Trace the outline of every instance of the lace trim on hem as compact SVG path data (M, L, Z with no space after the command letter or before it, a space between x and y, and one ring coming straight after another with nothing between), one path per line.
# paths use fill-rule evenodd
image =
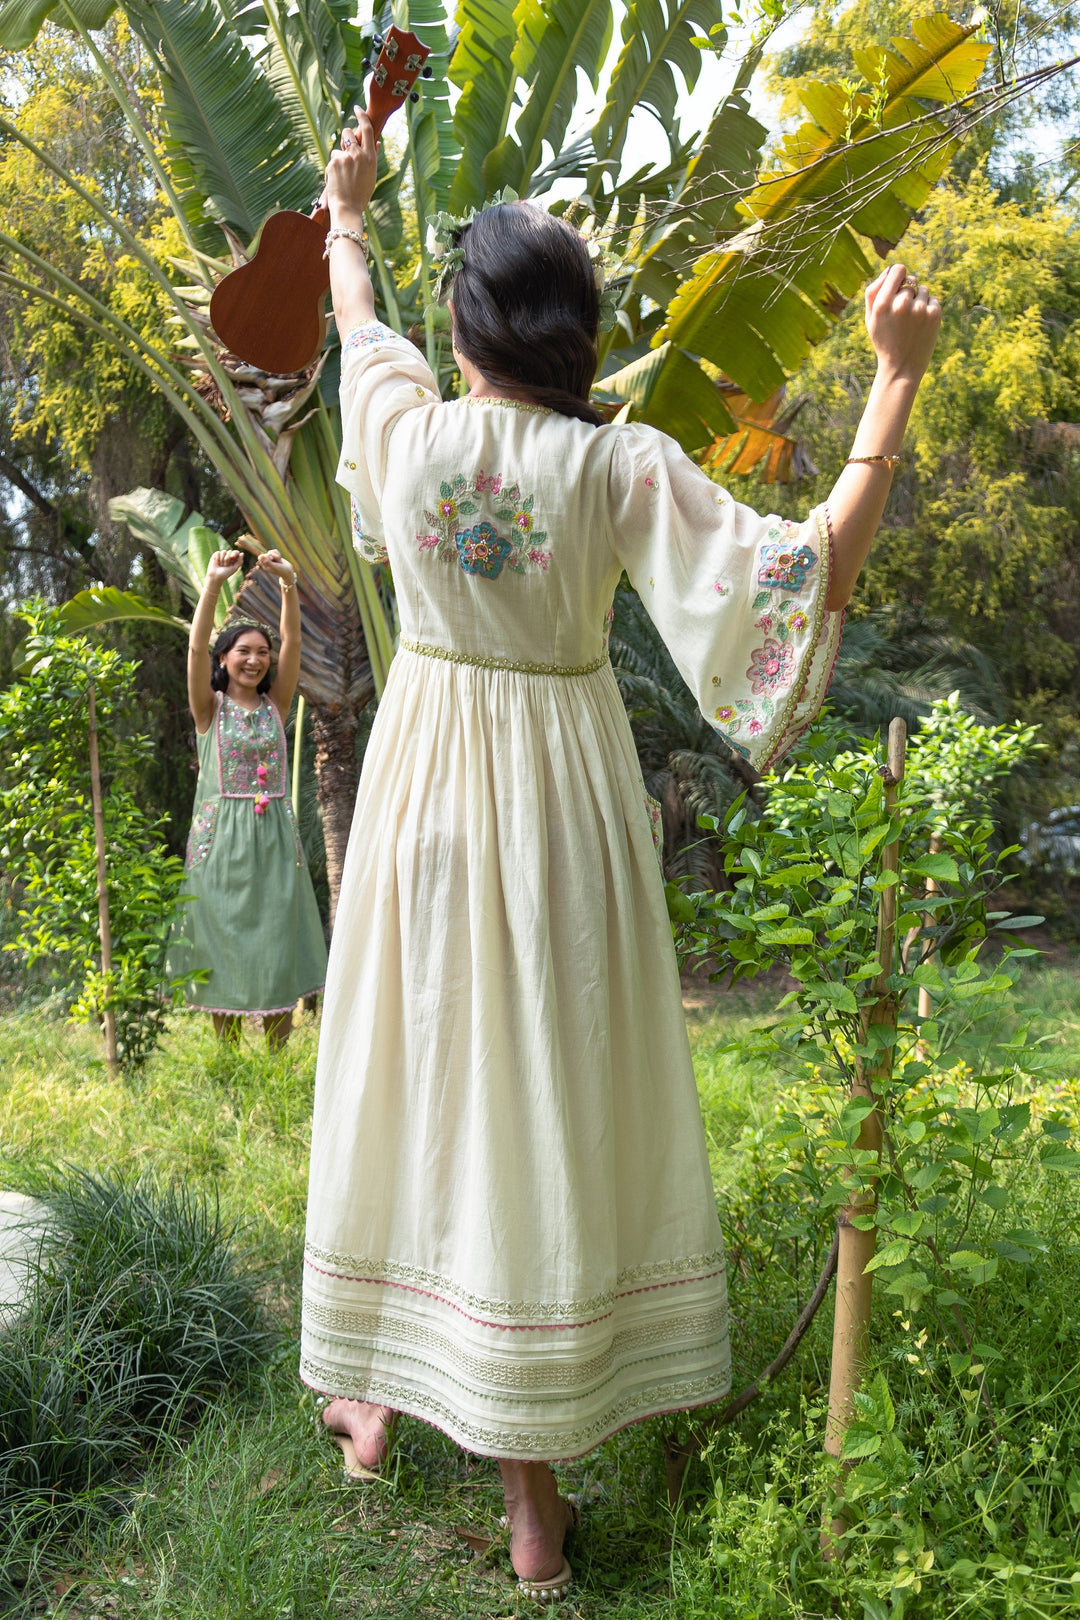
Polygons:
M332 1369L320 1368L301 1358L300 1380L314 1392L334 1398L371 1400L426 1423L445 1434L464 1449L479 1454L512 1460L566 1462L585 1456L621 1430L652 1417L714 1405L730 1394L730 1373L710 1379L673 1380L653 1392L653 1398L634 1411L634 1401L627 1399L604 1418L585 1428L568 1427L564 1433L532 1434L483 1428L458 1421L450 1409L434 1399L375 1379L330 1388L326 1385L337 1381L326 1376Z
M473 655L454 650L417 642L403 636L399 640L399 647L415 654L473 667L533 675L569 678L586 676L597 672L609 663L609 653L605 651L592 661L580 666L564 666Z

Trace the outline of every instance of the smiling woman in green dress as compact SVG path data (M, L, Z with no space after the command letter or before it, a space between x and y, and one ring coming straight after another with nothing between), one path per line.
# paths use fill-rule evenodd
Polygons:
M186 988L189 1008L210 1012L219 1037L236 1039L242 1015L260 1015L270 1045L281 1046L291 1032L292 1010L299 998L323 988L327 948L287 789L288 767L284 725L299 677L301 636L295 569L275 549L258 556L257 565L278 579L281 587L280 652L274 670L269 629L251 620L235 620L218 635L211 653L210 640L220 588L242 565L239 550L214 553L189 634L188 669L189 706L195 723L200 771L186 858L182 904L170 948L170 970L209 969L207 978Z

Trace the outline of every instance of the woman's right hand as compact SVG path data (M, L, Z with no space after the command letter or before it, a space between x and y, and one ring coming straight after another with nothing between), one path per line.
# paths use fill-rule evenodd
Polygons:
M329 210L331 227L349 228L362 226L364 213L371 199L377 179L377 143L370 119L362 108L354 107L358 127L342 129L340 149L333 150L326 170L323 200Z
M208 564L206 576L207 584L213 583L219 585L236 573L242 563L242 552L235 550L218 550L213 553Z

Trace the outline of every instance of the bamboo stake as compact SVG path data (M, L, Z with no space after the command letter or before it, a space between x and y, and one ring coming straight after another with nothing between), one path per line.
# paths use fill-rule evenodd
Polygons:
M930 991L926 986L920 986L918 998L918 1016L921 1021L932 1017L933 1008ZM929 854L939 853L941 849L941 837L934 833L929 840ZM929 897L938 892L938 886L932 877L927 877L925 884L925 894ZM934 918L932 913L924 913L923 917L924 927L933 928ZM924 1055L921 1051L919 1057Z
M88 738L92 804L96 854L98 911L101 964L106 996L109 992L113 964L107 886L106 853L94 685L91 681L88 686L88 711L89 715ZM112 1008L106 1005L102 1012L107 1067L110 1077L116 1077L119 1068L117 1050L115 1016Z
M860 1383L868 1342L872 1296L872 1277L865 1269L875 1254L876 1227L865 1231L852 1224L855 1219L874 1213L877 1195L871 1188L854 1193L838 1216L839 1238L828 1417L824 1450L839 1460L845 1435L854 1413L854 1395ZM876 999L865 1020L864 1031L873 1026L897 1027L897 1000L886 984L895 964L898 884L882 890L879 901L877 955L882 970L875 983ZM883 1140L883 1121L873 1082L891 1074L892 1048L885 1048L857 1062L850 1095L873 1102L873 1110L862 1122L855 1146L880 1158ZM883 770L886 814L893 811L904 770L906 751L906 724L897 717L889 727L887 764ZM822 1532L821 1545L826 1558L836 1555L836 1542L847 1526L842 1517ZM899 873L899 843L895 838L882 851L881 872Z

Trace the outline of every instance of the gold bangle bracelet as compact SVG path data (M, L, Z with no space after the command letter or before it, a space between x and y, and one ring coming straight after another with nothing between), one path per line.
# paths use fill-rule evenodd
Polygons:
M845 465L860 464L879 464L888 466L890 471L895 471L901 462L902 456L898 455L879 455L855 456L847 458Z
M279 583L282 594L286 594L294 588L296 583L296 577L294 576L293 580L287 584L285 583L283 579L279 578Z

